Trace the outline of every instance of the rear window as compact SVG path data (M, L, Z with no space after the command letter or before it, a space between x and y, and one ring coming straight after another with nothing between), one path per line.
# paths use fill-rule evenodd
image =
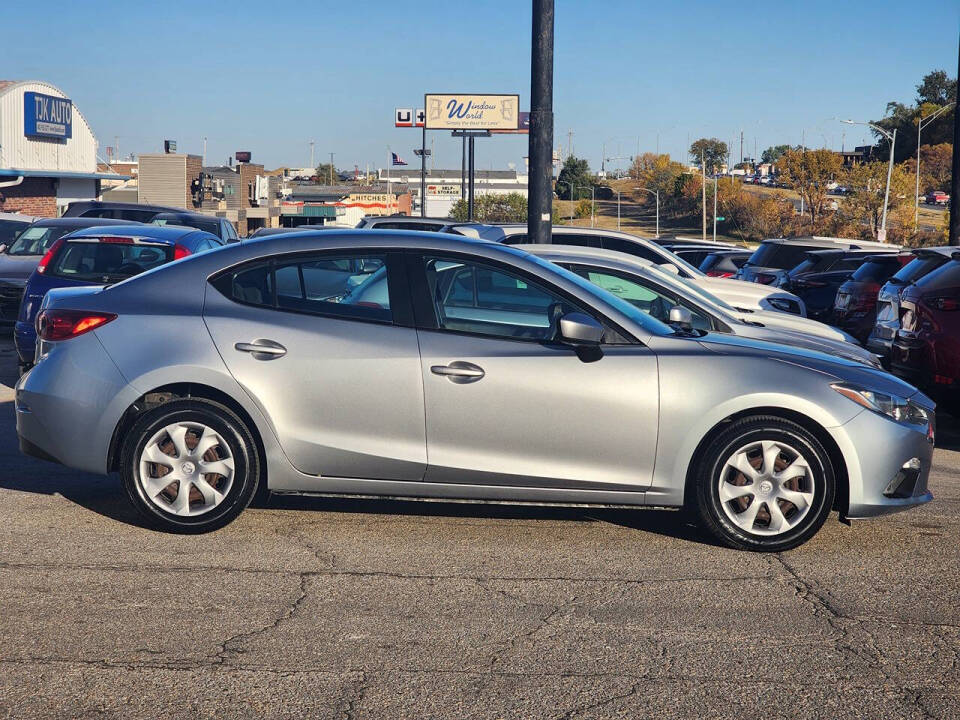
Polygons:
M927 256L920 256L911 261L892 276L892 280L900 284L908 284L921 278L949 261L949 258L938 254Z
M748 263L755 266L786 270L794 267L804 261L806 253L817 248L810 246L792 243L773 243L765 242L760 245L749 258Z
M852 280L859 282L876 283L883 283L893 275L900 267L900 263L895 259L887 260L872 260L865 263L858 268L852 276Z
M80 213L80 217L113 219L140 222L148 222L158 213L154 210L143 210L128 208L92 208Z
M30 224L29 221L21 221L0 219L0 244L10 245L16 236Z
M173 248L168 245L125 244L105 242L81 242L68 240L56 255L46 270L47 275L79 281L102 283L115 283L168 262L173 258Z
M154 225L163 226L167 225L196 228L220 237L221 235L219 222L216 220L207 220L203 219L160 214L153 218L149 223Z
M960 261L950 261L930 273L917 282L918 287L922 287L926 291L933 291L951 289L960 287Z

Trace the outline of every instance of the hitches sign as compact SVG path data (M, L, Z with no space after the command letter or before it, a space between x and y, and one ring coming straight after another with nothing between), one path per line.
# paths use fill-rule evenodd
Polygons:
M30 137L41 137L63 139L68 139L72 137L72 100L39 93L27 90L24 94L24 135Z
M519 95L470 95L426 94L426 129L475 130L517 130L519 119Z
M395 127L423 127L425 114L423 109L417 109L415 116L412 108L395 108Z

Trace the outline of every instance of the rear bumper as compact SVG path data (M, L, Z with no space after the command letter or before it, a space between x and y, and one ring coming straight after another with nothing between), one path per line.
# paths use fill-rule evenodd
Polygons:
M90 472L106 473L109 447L116 425L126 408L135 401L138 394L124 379L97 339L95 331L60 344L55 344L48 355L32 369L21 377L16 387L15 402L17 429L21 449L24 453Z
M15 326L14 333L15 343L18 355L22 363L32 364L35 358L36 344L36 333L33 323L18 321Z

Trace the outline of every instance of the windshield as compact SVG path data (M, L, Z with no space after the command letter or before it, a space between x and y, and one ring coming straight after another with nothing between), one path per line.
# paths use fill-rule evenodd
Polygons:
M173 253L169 245L154 245L67 241L53 260L45 273L49 276L59 277L73 280L100 283L115 283L164 264L172 259Z
M730 313L738 313L738 310L717 296L702 288L700 286L688 279L660 269L655 266L650 268L664 278L664 282L670 282L682 284L685 290L701 298Z
M11 255L21 256L42 255L62 236L77 229L73 227L52 227L32 226L24 230L6 252Z
M527 255L527 259L535 263L549 273L562 275L566 279L575 284L580 288L604 303L611 306L650 333L658 335L669 335L674 334L673 329L639 309L630 303L595 285L588 280L572 272L539 257Z
M10 245L20 232L25 228L29 226L30 222L14 220L0 219L0 244Z
M173 226L189 227L202 230L218 236L220 236L219 225L217 221L171 216L158 215L149 223L160 226L168 225Z

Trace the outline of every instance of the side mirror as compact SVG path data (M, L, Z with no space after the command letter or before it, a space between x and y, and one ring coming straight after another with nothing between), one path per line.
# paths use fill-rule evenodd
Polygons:
M587 346L598 346L601 342L604 331L603 326L593 318L582 313L575 312L564 315L559 322L560 335L562 339L574 345Z
M685 331L690 331L693 327L693 317L690 310L681 306L673 306L669 312L668 320L669 324Z
M679 269L677 266L671 263L666 263L659 266L663 269L673 274L678 275L680 274Z

